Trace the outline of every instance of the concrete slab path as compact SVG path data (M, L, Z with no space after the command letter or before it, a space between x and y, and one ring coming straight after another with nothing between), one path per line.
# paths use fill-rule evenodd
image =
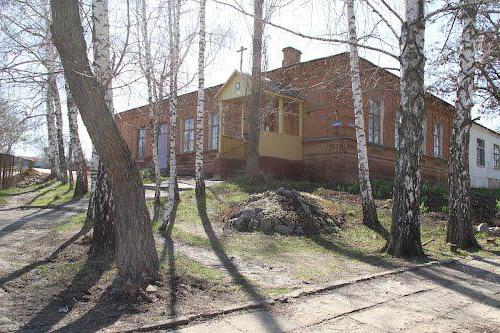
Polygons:
M477 257L476 259L448 264L425 267L410 271L353 284L328 292L304 298L292 299L285 303L270 306L267 310L259 310L223 316L210 321L192 324L174 331L181 333L210 332L392 332L400 331L409 332L500 332L500 258L484 259Z

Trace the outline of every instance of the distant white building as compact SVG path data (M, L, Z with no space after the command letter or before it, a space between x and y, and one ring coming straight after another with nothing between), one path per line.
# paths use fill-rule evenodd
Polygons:
M473 123L470 130L469 157L469 165L471 182L471 186L477 188L500 188L500 134L477 123Z

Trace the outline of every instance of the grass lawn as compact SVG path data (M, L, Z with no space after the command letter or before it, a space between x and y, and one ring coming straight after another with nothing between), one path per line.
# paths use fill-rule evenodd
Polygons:
M48 181L50 182L45 182L41 184L36 184L24 187L12 187L5 189L0 190L0 205L4 205L6 204L9 197L13 197L19 195L32 192L41 192L45 189L51 186L51 185L53 181Z
M48 186L43 189L36 194L27 204L34 206L38 206L57 205L66 203L72 200L74 191L68 184L62 184L60 181L53 181L48 182Z
M446 232L446 222L433 220L425 215L422 219L422 242L426 244L424 248L428 258L414 261L407 261L394 258L380 251L386 243L384 239L361 224L362 212L356 196L340 194L338 201L348 218L347 224L339 234L303 237L276 235L267 235L260 232L246 233L225 229L221 217L232 205L245 199L251 194L283 186L311 192L326 199L331 199L326 191L318 188L313 184L302 182L282 184L278 182L257 186L250 186L236 181L223 183L214 187L207 188L207 209L210 220L223 250L227 256L237 258L242 267L246 267L250 270L257 265L269 268L271 273L287 281L275 288L266 285L258 274L248 278L266 295L278 295L296 287L302 283L321 283L339 278L371 273L396 267L411 265L428 260L439 260L454 257L467 257L469 252L452 253L445 242ZM207 236L198 215L194 191L181 191L181 202L178 208L176 221L172 233L173 239L179 243L188 245L201 253L213 253L211 241ZM217 269L205 266L207 270L198 270L202 275L206 273L205 281L218 285L228 283L224 279L220 280L211 278ZM391 216L390 209L379 209L379 218L386 229L390 230ZM485 235L478 233L477 238L485 250L494 249L485 242ZM475 255L490 255L485 251L478 251Z
M217 240L210 239L207 235L198 214L194 190L182 191L175 224L172 230L173 245L170 249L164 243L162 237L158 232L159 222L153 221L161 269L168 276L173 270L181 280L202 285L204 291L242 294L242 288L237 281L242 277L228 271L221 262L221 258L236 262L241 274L262 295L266 297L280 296L305 285L323 283L382 271L393 268L413 265L423 261L469 256L468 252L451 253L449 247L445 242L446 230L446 222L433 219L432 215L423 214L422 223L422 241L428 258L414 261L408 261L394 258L380 251L386 243L384 239L361 224L362 213L357 196L321 189L307 182L287 183L272 182L265 185L250 186L239 181L229 181L207 188L207 212ZM277 188L282 186L310 192L327 200L335 200L346 214L348 221L339 233L309 237L285 236L276 234L270 235L259 232L239 232L226 228L221 218L234 204L246 199L250 194ZM54 182L46 193L37 198L38 203L60 202L68 198L67 187ZM61 233L80 229L85 217L83 213L60 225L56 229ZM390 229L391 211L387 208L378 208L379 218L386 229ZM477 234L478 241L485 249L473 254L485 256L491 255L486 251L495 249L490 245L486 244L485 235ZM152 201L148 201L148 207L152 209ZM377 203L379 207L383 206L381 201ZM162 197L162 204L167 200Z

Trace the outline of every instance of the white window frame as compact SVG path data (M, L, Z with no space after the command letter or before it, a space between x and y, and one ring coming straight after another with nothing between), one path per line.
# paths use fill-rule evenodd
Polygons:
M485 140L478 138L477 137L476 146L476 161L477 165L481 167L485 167L486 163L485 148ZM482 156L482 161L481 159Z
M138 157L142 159L145 157L146 151L146 143L147 129L145 128L140 128L138 132Z
M368 141L369 143L381 145L383 141L382 140L383 132L382 128L383 108L383 101L380 103L376 102L373 98L369 98L369 105L368 128Z
M210 132L209 149L213 150L217 150L218 148L219 132L220 128L219 115L215 113L213 113L212 115L211 113L210 124Z
M443 128L442 124L438 123L434 123L433 126L433 156L438 158L442 158L443 156L443 144L442 146L443 140Z
M192 118L187 118L189 119L184 119L183 128L183 152L193 152L194 150L194 136L195 132L194 123L194 119Z
M500 169L500 145L494 144L493 147L493 156L494 168L496 169Z

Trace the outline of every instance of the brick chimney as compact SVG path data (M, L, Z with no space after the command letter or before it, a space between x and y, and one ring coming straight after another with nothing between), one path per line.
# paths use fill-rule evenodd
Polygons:
M300 63L301 51L292 47L286 47L282 50L283 54L282 67L284 67Z

